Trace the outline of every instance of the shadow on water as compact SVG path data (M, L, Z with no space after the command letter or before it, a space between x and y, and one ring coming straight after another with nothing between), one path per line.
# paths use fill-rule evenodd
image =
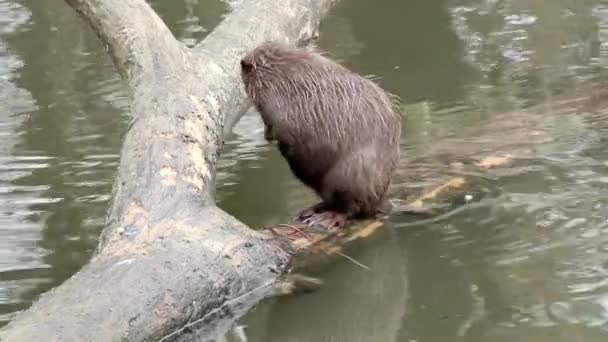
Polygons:
M319 45L360 73L379 75L384 86L404 99L404 150L407 157L400 170L403 188L424 186L431 176L452 176L448 163L477 153L514 152L515 162L507 167L466 175L487 187L485 196L442 215L423 220L395 214L381 234L344 252L370 268L369 272L342 258L312 271L326 282L320 291L302 296L281 298L261 304L243 320L249 341L604 341L608 333L608 203L603 195L608 185L608 155L605 151L607 108L600 97L599 106L576 100L586 94L584 86L603 79L607 48L608 8L599 0L533 2L522 0L384 1L381 6L369 1L343 0L324 22ZM0 324L8 321L16 311L27 307L41 293L65 280L87 261L96 245L106 211L128 117L128 97L108 57L94 35L61 0L33 1L0 0L0 237ZM292 177L275 148L263 141L261 121L250 112L237 124L223 151L218 174L218 202L223 208L254 228L287 220L297 210L315 201L315 197ZM180 40L190 46L202 39L220 21L227 8L223 1L150 1Z

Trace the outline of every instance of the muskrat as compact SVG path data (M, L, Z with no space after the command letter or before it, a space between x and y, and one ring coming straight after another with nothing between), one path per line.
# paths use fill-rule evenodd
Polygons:
M360 76L315 50L291 47L277 42L264 42L240 59L241 75L247 95L261 116L267 130L277 142L280 151L295 176L318 194L323 201L300 212L297 219L311 225L316 224L329 228L344 226L348 219L374 216L384 202L389 183L400 156L401 114L397 106L396 96L384 90L368 77Z

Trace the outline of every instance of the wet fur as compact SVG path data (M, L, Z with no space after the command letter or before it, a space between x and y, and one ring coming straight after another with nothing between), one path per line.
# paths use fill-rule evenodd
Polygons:
M396 97L386 92L370 79L356 74L319 53L315 51L288 47L279 43L267 42L257 47L241 60L241 75L247 94L259 112L266 126L278 142L279 148L295 176L312 189L323 199L323 208L344 213L349 217L374 215L383 200L399 157L399 144L401 129L401 116L396 105Z

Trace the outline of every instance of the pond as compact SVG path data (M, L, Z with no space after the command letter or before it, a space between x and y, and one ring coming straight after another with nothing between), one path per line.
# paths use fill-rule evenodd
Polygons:
M485 341L605 341L608 336L608 196L607 106L570 105L597 88L604 77L608 53L608 6L601 0L468 0L384 1L342 0L323 22L319 45L358 73L378 75L383 86L403 98L405 112L402 149L409 158L445 155L451 160L429 158L426 167L447 173L448 164L473 150L487 152L508 147L521 153L513 165L475 175L486 191L473 194L474 200L431 218L395 214L381 232L363 244L346 250L348 255L371 269L367 270L342 257L313 271L325 284L318 292L264 302L242 320L249 341L402 341L406 342ZM120 155L121 142L128 125L128 100L125 88L100 42L62 0L0 0L0 327L40 295L68 278L90 259L103 224ZM251 111L236 125L223 150L217 182L219 206L254 228L287 221L299 209L315 201L314 195L295 180L275 148L264 140L261 120ZM229 2L209 0L157 1L149 1L183 43L192 46L205 37L230 9ZM545 143L525 144L540 131L550 137ZM505 129L506 123L518 123L514 129Z

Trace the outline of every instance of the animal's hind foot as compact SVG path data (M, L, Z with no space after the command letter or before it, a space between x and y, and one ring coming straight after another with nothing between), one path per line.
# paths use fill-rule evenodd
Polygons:
M296 217L296 219L303 222L304 221L309 218L315 214L325 210L326 206L325 203L321 202L314 205L301 211Z
M302 221L306 224L310 226L315 226L315 225L323 227L327 229L338 228L343 228L346 224L348 218L346 214L334 211L329 210L318 213L315 213L310 216Z

